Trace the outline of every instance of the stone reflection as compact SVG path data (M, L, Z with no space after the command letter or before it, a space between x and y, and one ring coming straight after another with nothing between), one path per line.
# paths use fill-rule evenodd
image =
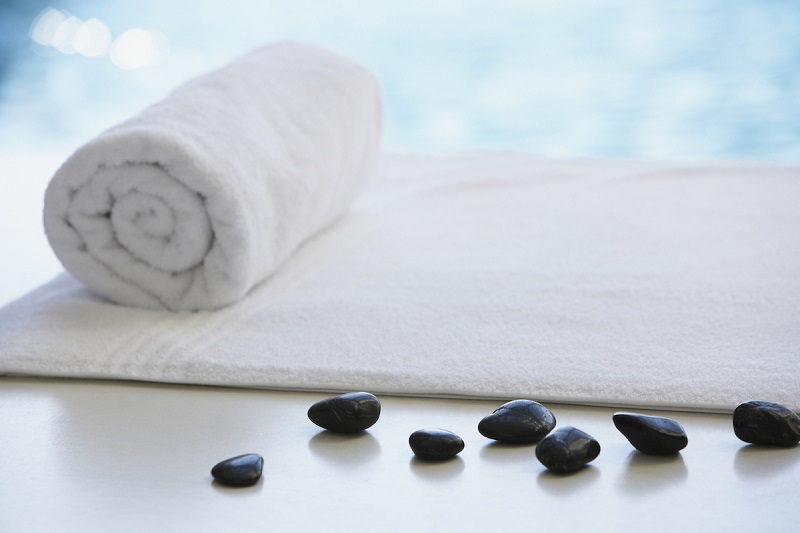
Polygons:
M412 457L410 461L410 470L417 477L426 481L435 482L443 482L457 477L464 471L465 465L464 460L460 457L456 457L443 461L437 461L435 462L422 460L416 457Z
M480 451L480 457L482 461L496 463L501 466L533 461L532 464L536 464L535 451L535 445L531 444L512 444L497 442L490 442L483 446Z
M796 475L800 469L800 446L788 447L779 447L767 445L745 445L736 452L734 463L734 468L737 476L748 480L767 479L783 475Z
M555 496L566 496L587 490L599 480L601 474L599 468L589 465L567 475L555 473L545 469L540 472L537 477L537 486L544 491Z
M381 447L376 438L367 432L352 434L344 434L336 433L325 430L318 433L309 440L308 447L314 456L327 463L344 468L349 468L374 461L380 455Z
M633 496L647 496L684 483L688 477L688 471L683 458L680 454L668 456L657 456L644 454L638 451L632 451L628 457L628 461L617 482L617 487L621 492Z

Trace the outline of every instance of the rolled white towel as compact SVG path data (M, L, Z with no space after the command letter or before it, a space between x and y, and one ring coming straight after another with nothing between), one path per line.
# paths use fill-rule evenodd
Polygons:
M184 310L214 309L236 301L273 273L300 244L342 214L373 171L380 151L381 99L378 83L368 70L324 49L300 43L281 43L257 49L221 69L193 79L142 113L108 130L78 149L57 171L45 195L44 225L49 242L65 268L92 290L117 303L139 307Z

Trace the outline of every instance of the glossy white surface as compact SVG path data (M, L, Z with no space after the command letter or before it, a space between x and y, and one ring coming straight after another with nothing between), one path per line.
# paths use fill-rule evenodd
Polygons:
M729 415L666 413L684 426L690 445L676 458L655 458L638 454L612 424L613 409L550 405L560 424L577 426L601 441L602 453L590 466L570 476L550 475L534 457L534 446L497 445L477 433L477 421L497 407L499 402L382 397L382 417L369 431L353 436L333 435L314 426L305 416L309 406L327 394L298 393L124 383L0 378L0 449L3 455L3 474L0 479L0 532L71 531L553 531L793 531L796 527L796 507L800 500L800 448L753 447L740 442L733 433ZM467 446L457 458L441 464L416 461L406 441L411 432L424 427L444 427L461 435ZM234 489L214 484L208 470L219 460L251 451L265 456L264 478L253 487Z

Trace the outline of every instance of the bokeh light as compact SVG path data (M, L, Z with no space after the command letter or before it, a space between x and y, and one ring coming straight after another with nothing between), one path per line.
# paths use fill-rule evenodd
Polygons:
M71 54L76 53L72 40L75 34L81 26L81 20L74 16L68 16L56 29L53 38L51 46L60 52L67 54Z
M108 52L111 60L117 67L127 70L162 64L168 58L170 49L168 40L164 34L156 30L132 29L124 32L112 41L112 35L108 25L95 17L84 21L64 10L48 7L36 17L30 27L29 36L36 43L44 47L50 47L64 54L78 54L88 57L100 57Z
M131 29L120 35L113 43L110 50L110 58L117 67L124 69L131 69L157 65L163 63L169 54L169 43L165 36L156 30Z
M574 2L502 0L491 5L475 0L380 2L356 0L341 3L312 0L252 2L245 0L192 4L146 0L139 2L68 0L39 12L20 9L15 19L29 31L34 53L17 43L16 56L7 66L0 143L21 143L23 139L64 143L70 134L81 138L140 109L180 83L267 42L286 39L306 41L328 47L369 67L381 80L386 102L385 144L393 149L433 151L471 149L521 150L554 156L593 156L671 158L740 157L800 162L800 46L800 4L797 0L722 2L718 0L680 0L676 2L643 2L636 0L578 0Z
M43 46L53 46L55 38L60 26L70 15L64 11L49 7L41 12L34 20L31 26L29 34L33 41Z
M87 57L96 57L101 56L106 53L111 43L111 34L107 25L98 19L92 18L82 23L75 33L72 39L72 44L77 52Z

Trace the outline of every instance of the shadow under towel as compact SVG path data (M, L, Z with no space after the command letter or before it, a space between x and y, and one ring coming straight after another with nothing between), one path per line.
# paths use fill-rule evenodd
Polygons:
M469 154L454 156L388 156L382 162L378 175L344 218L309 240L269 279L241 301L217 311L174 313L116 306L94 297L66 273L0 311L0 373L105 378L306 390L366 390L377 393L537 400L620 406L728 411L744 400L769 399L800 410L800 320L800 167L753 163L673 164L604 160L550 160L516 154Z

